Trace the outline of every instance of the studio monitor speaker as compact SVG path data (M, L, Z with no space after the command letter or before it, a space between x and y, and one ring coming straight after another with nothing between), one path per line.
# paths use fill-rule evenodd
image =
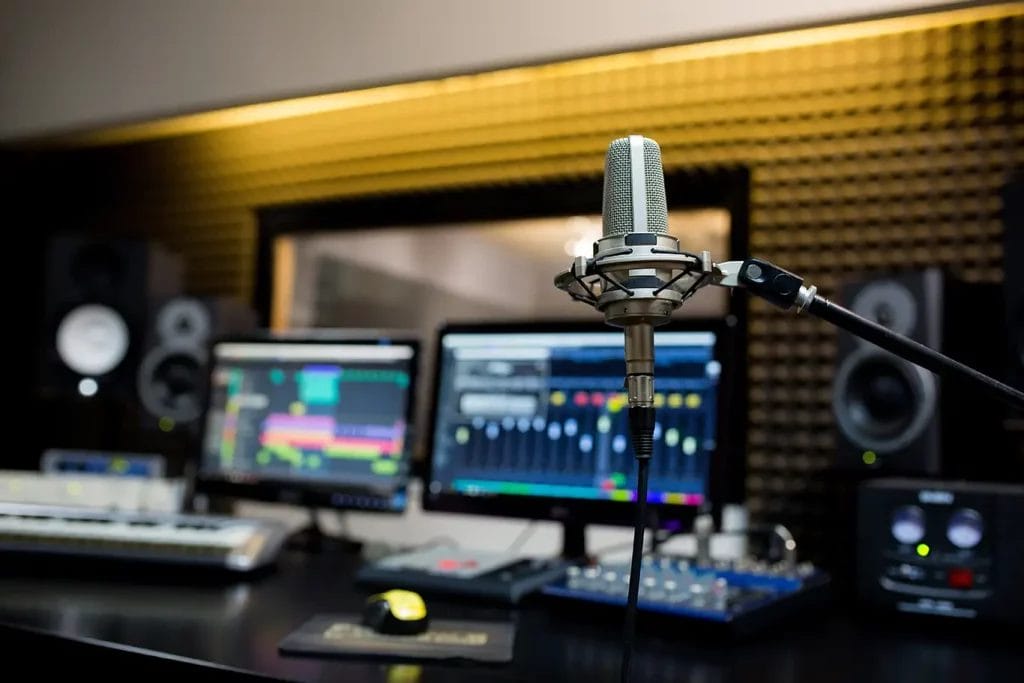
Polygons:
M833 411L838 434L837 463L840 469L937 476L987 477L997 475L1007 458L1000 407L970 387L950 383L925 370L844 332L839 335L833 390ZM934 268L847 283L839 294L842 303L860 315L990 374L1000 375L1003 320L1002 301L998 287L960 282Z
M148 330L145 352L138 366L137 381L138 398L145 417L164 431L193 426L202 413L209 345L217 338L253 330L256 324L255 313L236 299L177 297L162 302L154 307Z
M104 240L76 237L59 237L51 241L47 248L45 303L41 351L40 385L46 395L116 396L129 399L133 392L134 379L151 300L176 295L181 289L181 263L178 258L157 246L143 241L127 240Z

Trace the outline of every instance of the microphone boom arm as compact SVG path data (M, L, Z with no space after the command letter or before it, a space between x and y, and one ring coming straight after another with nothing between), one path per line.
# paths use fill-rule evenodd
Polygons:
M1024 393L928 347L878 324L818 295L816 286L804 286L804 279L763 259L752 258L742 261L730 261L715 264L710 282L715 285L732 288L740 287L784 310L794 310L798 313L806 312L946 379L967 382L1018 409L1024 409Z

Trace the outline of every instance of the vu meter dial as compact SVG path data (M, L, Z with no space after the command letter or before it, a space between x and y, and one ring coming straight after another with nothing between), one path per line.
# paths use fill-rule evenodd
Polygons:
M981 541L983 534L983 521L981 515L973 509L964 508L955 512L950 518L947 528L947 538L954 546L965 550L975 547Z
M898 508L892 516L891 533L898 542L905 544L916 544L925 536L925 513L919 506L910 505Z

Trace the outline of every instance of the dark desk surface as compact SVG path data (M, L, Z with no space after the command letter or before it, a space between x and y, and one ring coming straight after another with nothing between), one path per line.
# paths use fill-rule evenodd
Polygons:
M276 652L279 640L316 613L358 611L367 592L353 587L352 577L359 561L355 556L326 552L315 556L288 551L274 571L244 582L206 581L197 584L178 575L157 577L138 571L120 579L73 576L68 567L42 576L38 568L0 570L0 622L34 630L29 636L20 629L0 631L0 647L6 663L19 654L35 658L20 644L34 638L47 651L59 651L68 641L46 637L39 632L94 641L88 648L93 662L101 658L115 671L126 672L134 660L124 654L133 647L293 680L396 681L560 680L617 681L621 618L601 612L565 613L542 601L514 610L430 599L433 616L512 620L518 625L514 663L502 666L424 664L418 669L375 661L283 657ZM854 619L832 607L743 640L663 623L645 625L633 671L637 681L852 681L1016 681L1024 667L1024 647L1000 630L922 629L884 618ZM120 646L115 651L96 646L95 641Z

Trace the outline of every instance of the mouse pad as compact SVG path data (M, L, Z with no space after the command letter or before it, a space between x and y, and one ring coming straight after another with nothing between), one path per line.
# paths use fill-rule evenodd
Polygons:
M463 659L487 662L507 662L512 660L515 630L511 623L455 620L431 620L429 630L422 634L409 636L380 634L362 625L360 616L351 614L325 614L315 616L282 640L278 647L282 654L356 656L420 659Z

